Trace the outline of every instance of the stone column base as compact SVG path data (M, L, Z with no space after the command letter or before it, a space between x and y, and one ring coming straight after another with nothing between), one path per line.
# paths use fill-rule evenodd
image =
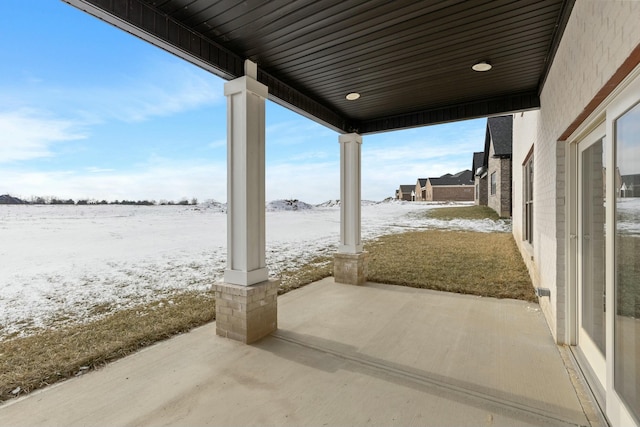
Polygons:
M216 334L221 336L249 344L258 340L273 332L277 329L277 293L280 282L279 280L270 280L249 286L224 283L215 284L212 288L215 293L216 305Z
M342 253L339 252L334 255L334 279L336 283L339 283L355 285L363 285L366 281L367 271L366 264L367 252L361 252L356 254Z

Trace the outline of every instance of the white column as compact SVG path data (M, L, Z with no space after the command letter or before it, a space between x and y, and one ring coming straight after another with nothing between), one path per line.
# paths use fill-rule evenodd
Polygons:
M362 136L355 133L339 135L340 151L341 197L341 229L340 244L338 252L348 254L360 254L363 250L363 246L361 240L361 154Z
M227 266L224 275L224 283L248 286L268 280L265 256L265 100L268 95L268 88L257 81L257 67L255 63L245 61L245 75L224 84L224 93L227 98L227 231L228 235Z

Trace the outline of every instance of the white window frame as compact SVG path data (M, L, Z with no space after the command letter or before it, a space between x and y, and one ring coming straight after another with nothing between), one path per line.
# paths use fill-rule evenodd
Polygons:
M534 158L533 147L523 164L523 182L524 186L523 193L523 240L533 246L534 239L533 238L533 218L534 200L533 196L534 188Z
M614 348L615 280L615 208L616 204L615 169L616 160L614 122L622 115L640 101L640 66L637 66L578 127L567 139L566 155L565 217L567 223L565 229L565 250L567 266L565 274L567 288L567 298L565 298L566 328L565 342L576 345L577 317L577 275L575 269L577 262L577 226L577 196L575 192L577 165L577 143L581 141L590 133L604 122L606 142L606 177L608 190L606 197L606 290L608 297L606 303L607 320L606 331L606 412L611 425L640 425L640 420L636 420L614 388Z

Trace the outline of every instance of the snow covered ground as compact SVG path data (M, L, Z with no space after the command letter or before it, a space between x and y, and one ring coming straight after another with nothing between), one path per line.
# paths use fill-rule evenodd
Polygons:
M220 204L210 203L197 206L138 206L98 205L94 206L0 205L0 340L12 333L27 333L35 327L45 327L62 321L75 322L95 319L109 309L123 308L168 296L181 290L205 290L222 277L226 259L226 207ZM339 205L331 203L315 207L300 203L278 201L269 204L266 216L267 262L270 273L276 277L282 270L302 265L318 255L335 253L339 242ZM365 240L392 233L429 228L508 232L511 227L509 221L443 221L423 218L421 212L443 206L418 202L362 203L362 235Z
M617 198L616 203L617 216L616 227L618 233L637 236L640 236L640 198Z

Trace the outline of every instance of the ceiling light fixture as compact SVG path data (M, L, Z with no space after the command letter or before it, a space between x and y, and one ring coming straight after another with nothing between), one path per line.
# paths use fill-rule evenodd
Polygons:
M351 101L359 99L361 95L360 94L360 93L355 92L351 92L346 95L346 99Z
M475 71L479 72L483 72L488 71L492 69L492 65L486 61L482 61L473 65L472 68Z

